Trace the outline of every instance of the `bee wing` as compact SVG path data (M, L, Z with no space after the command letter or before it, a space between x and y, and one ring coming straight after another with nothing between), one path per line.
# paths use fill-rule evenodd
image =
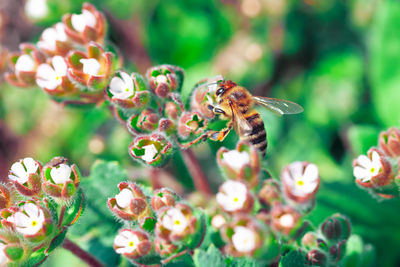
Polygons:
M252 132L253 128L251 125L243 115L236 107L235 103L231 103L230 106L231 107L232 115L233 126L235 130L238 134L240 136L242 136L251 132Z
M280 116L286 114L295 114L300 113L304 110L300 105L290 101L280 99L264 97L254 96L253 99L255 103L260 105L272 112Z

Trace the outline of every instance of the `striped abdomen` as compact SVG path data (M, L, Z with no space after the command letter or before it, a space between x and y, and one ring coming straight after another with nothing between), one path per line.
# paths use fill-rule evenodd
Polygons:
M255 146L261 153L263 157L265 156L267 147L267 137L265 129L264 124L259 113L256 111L251 111L247 114L244 114L244 116L249 123L252 127L252 131L248 134L244 136L243 135L243 139L247 140Z

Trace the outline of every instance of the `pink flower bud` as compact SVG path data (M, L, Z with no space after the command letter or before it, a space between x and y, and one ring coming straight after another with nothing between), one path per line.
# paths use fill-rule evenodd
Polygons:
M0 185L0 210L5 208L9 208L11 205L11 197L10 192L5 185L1 184Z
M154 131L158 126L160 119L159 115L151 109L144 109L140 114L136 114L130 117L127 122L127 127L130 132L134 135L138 135L141 133L148 133Z
M145 232L141 231L126 229L122 229L119 233L114 240L114 249L116 253L121 254L126 257L132 259L136 259L149 254L152 248L152 244Z
M159 97L166 98L171 92L175 91L179 91L182 85L184 73L182 69L176 66L170 65L162 65L156 66L151 68L147 71L146 76L149 82L151 90Z
M118 185L120 192L113 198L108 199L108 205L111 211L119 217L125 220L137 220L141 221L151 214L147 201L146 197L138 185L131 183L126 182L122 182Z
M155 249L158 254L163 257L165 257L169 256L174 253L177 252L178 248L178 247L171 242L162 238L156 237L155 241Z
M314 164L306 162L294 162L287 166L283 171L281 175L281 179L284 191L285 196L289 199L298 203L305 203L313 199L319 187L320 180L317 166Z
M273 205L281 202L281 194L280 190L279 185L274 179L268 179L266 180L265 180L259 192L258 193L258 198L261 203L266 206L269 207L273 206Z
M379 145L385 153L387 155L390 157L399 157L400 155L400 130L396 128L389 128L389 130L387 131L381 132L379 136Z
M47 53L53 56L57 55L64 56L70 51L72 47L72 43L69 41L67 36L65 32L65 25L60 22L51 27L46 29L42 32L40 40L37 44L38 47L43 50Z
M40 174L42 167L40 163L31 158L25 158L16 162L11 166L11 170L9 172L9 178L12 182L19 193L25 196L33 196L39 194L41 190L41 186L42 182L41 181Z
M69 38L78 43L85 45L92 41L100 43L104 43L104 38L107 28L106 20L103 14L96 9L93 5L88 3L84 3L81 14L68 14L64 15L63 20L65 27L65 32Z
M162 166L169 158L172 152L172 145L166 138L159 134L153 134L151 135L140 136L134 139L129 148L130 155L135 159L137 159L146 164L156 167Z
M5 77L8 82L13 85L19 87L27 87L36 85L35 79L36 71L39 65L46 62L46 56L32 44L24 43L20 44L20 48L21 52L15 53L10 54L10 66L14 73L7 73Z
M291 234L295 230L298 228L301 215L295 209L290 206L285 206L277 205L279 206L274 206L270 213L271 219L271 225L274 230L282 233L287 236Z
M312 232L309 232L304 235L301 240L301 244L306 248L316 248L318 245L318 238L316 234Z
M332 216L328 218L327 218L321 226L321 232L328 240L333 241L331 240L335 241L348 240L346 239L350 236L351 230L351 225L348 219L342 215L338 214L336 214Z
M389 184L393 181L393 177L392 168L390 163L384 155L382 151L378 149L373 148L368 151L367 156L361 155L353 161L353 173L356 179L356 182L363 187L371 188L384 186Z
M164 111L165 116L173 120L179 119L178 118L182 112L182 111L180 107L177 103L173 102L168 102L165 104Z
M156 233L158 237L174 242L187 238L196 232L198 227L197 218L193 214L192 209L186 204L179 203L173 206L166 207L159 211L160 216L156 225Z
M216 196L216 200L220 206L224 211L232 213L237 212L243 212L247 213L251 211L253 207L254 199L252 195L248 189L247 189L246 185L240 182L236 181L228 180L220 186L219 191Z
M181 137L185 139L191 136L196 136L204 132L207 126L207 121L197 112L186 112L181 115L181 116L179 120L178 127L178 132Z
M324 266L327 260L327 256L321 251L316 249L309 251L306 256L309 263L314 266Z
M43 181L42 188L45 193L53 197L59 198L65 201L69 200L75 193L79 185L80 179L80 173L75 164L71 165L67 165L68 161L66 158L59 157L55 157L48 163L44 167L42 171L42 177Z
M219 166L225 175L230 179L237 180L241 180L249 184L250 188L258 185L258 177L260 170L260 160L259 155L256 149L248 143L243 141L239 141L235 150L229 150L225 148L220 148L217 153L217 161Z
M175 193L171 190L166 188L162 188L154 191L151 203L153 210L157 212L157 211L161 210L161 208L169 206L174 206L176 202L177 197Z

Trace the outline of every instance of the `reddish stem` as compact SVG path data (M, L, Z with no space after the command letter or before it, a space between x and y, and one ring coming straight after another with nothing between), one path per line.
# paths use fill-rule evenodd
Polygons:
M189 148L190 149L182 150L182 152L183 158L188 169L191 175L196 189L206 195L209 196L213 194L211 188L207 179L198 161L196 156L193 151Z
M66 206L62 206L60 213L59 220L57 227L60 228L62 224L63 219L64 219L66 208Z
M66 238L65 238L62 246L63 246L64 249L68 250L73 253L73 254L92 267L106 267L101 262L92 255L86 251L81 248L70 240Z
M153 190L162 188L163 187L160 181L160 179L161 171L157 168L150 168L149 171L149 176L151 184L152 184Z

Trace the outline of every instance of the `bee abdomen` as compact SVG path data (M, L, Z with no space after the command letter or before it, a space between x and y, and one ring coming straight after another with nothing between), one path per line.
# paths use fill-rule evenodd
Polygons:
M267 138L265 129L264 124L259 113L257 111L246 116L246 119L252 127L252 131L247 135L245 137L246 141L247 140L255 146L261 153L263 157L265 156L267 145Z

